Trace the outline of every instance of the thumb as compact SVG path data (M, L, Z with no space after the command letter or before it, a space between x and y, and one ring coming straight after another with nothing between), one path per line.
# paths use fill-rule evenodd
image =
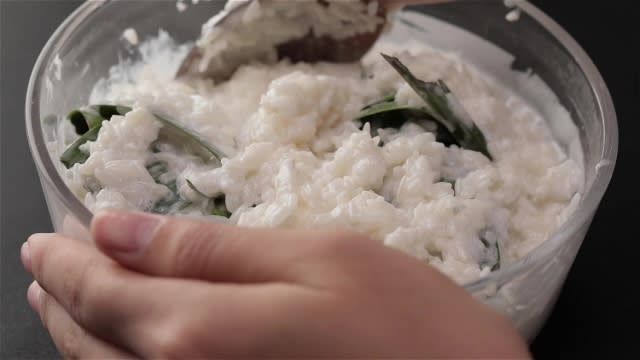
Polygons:
M299 257L296 253L297 246L290 246L306 235L296 232L279 230L243 228L223 223L157 215L139 212L107 211L98 214L94 217L91 227L94 240L100 250L121 264L133 270L155 276L190 278L213 281L246 282L288 281L286 269Z

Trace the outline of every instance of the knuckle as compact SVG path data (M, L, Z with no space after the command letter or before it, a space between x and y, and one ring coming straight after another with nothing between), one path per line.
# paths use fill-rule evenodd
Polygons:
M111 322L114 319L104 319L105 309L109 309L112 305L113 299L117 298L118 294L113 281L114 275L109 266L99 262L88 262L84 267L79 277L72 279L67 279L64 284L64 291L67 297L67 308L69 313L77 322L86 326L95 326L100 327L102 324Z
M80 327L60 320L60 314L54 313L63 311L51 296L43 292L40 299L40 314L43 324L51 334L57 348L65 359L76 359L80 358L81 348L87 336L86 332Z
M210 261L217 251L217 241L213 241L212 235L207 227L203 226L194 226L182 232L177 232L173 241L175 244L170 266L173 270L172 273L179 275L200 276L205 274L208 262Z
M56 343L58 349L62 354L65 359L80 359L81 357L83 343L86 341L87 333L79 327L75 326L70 326L65 332L61 334L61 337Z
M40 296L38 300L39 304L39 313L43 326L48 329L48 324L50 323L51 311L51 298L45 291L41 291Z
M333 230L322 235L318 241L320 242L323 253L331 256L349 254L357 250L363 246L369 243L370 240L364 235L348 230Z
M155 333L155 339L152 352L154 358L179 359L188 357L194 355L194 344L195 334L194 327L184 320L167 321L166 325L158 328Z
M84 265L78 277L66 277L63 281L62 290L67 300L67 308L71 316L79 322L82 323L86 323L89 317L86 310L86 306L89 295L86 294L92 294L90 287L96 271L97 263L89 262Z
M228 331L230 328L228 323L224 323L205 314L199 314L202 316L171 320L164 326L158 328L153 338L150 354L152 358L172 359L205 358L218 358L224 355L238 356L242 354L264 354L269 345L268 340L272 336L267 336L268 332L260 330L271 330L276 329L275 323L270 323L268 327L255 324L249 327L237 324L238 333Z
M32 256L32 266L35 278L42 287L49 292L45 298L54 299L78 324L91 327L97 324L105 324L112 319L107 319L104 310L112 307L113 299L121 295L118 291L122 286L117 270L121 268L114 262L102 257L97 251L89 250L78 251L76 240L70 240L54 234L37 234L28 240L34 242L30 249ZM49 307L49 300L42 305L46 313Z
M362 274L370 271L370 265L375 257L375 241L361 234L346 230L333 230L318 235L312 248L307 250L308 256L306 263L315 263L319 265L315 273L301 268L304 264L294 266L300 273L309 274L304 280L323 287L329 284L334 287L340 284L345 285L347 289L354 286L354 280L356 284Z

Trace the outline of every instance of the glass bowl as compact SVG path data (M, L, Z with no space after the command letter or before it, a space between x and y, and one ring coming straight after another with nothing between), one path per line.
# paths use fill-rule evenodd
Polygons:
M558 141L584 162L585 176L584 192L577 210L570 217L548 240L515 263L507 265L485 277L464 285L475 297L507 315L526 338L532 341L551 310L612 175L618 146L617 120L611 98L603 79L590 59L575 41L557 23L527 1L516 1L517 12L505 17L512 9L497 1L462 1L434 6L415 6L396 14L397 28L388 35L392 40L401 42L410 37L429 42L432 46L459 53L483 71L524 97L543 114L553 111L553 105L561 104L566 108L578 129L581 147L569 143L557 124L549 123ZM123 30L133 27L143 39L157 35L159 27L169 32L178 43L197 39L202 24L222 7L222 2L201 2L178 14L175 1L98 1L85 3L69 16L48 41L35 64L26 96L26 123L30 147L39 175L55 231L79 238L90 239L88 228L92 215L65 185L57 168L57 161L50 156L46 144L57 137L51 125L61 120L67 111L87 103L92 86L121 59L136 55L122 38Z

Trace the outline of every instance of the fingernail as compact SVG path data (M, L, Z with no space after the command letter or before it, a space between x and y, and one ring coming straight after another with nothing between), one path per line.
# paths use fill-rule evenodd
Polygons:
M144 249L153 238L158 228L164 222L162 217L150 214L138 212L108 211L96 215L92 224L92 230L94 239L102 248L110 251L130 253L138 252Z
M36 281L32 282L28 289L27 294L27 299L31 307L35 312L39 313L40 311L40 304L41 288Z
M30 273L31 273L31 266L30 253L29 244L28 242L24 242L21 247L20 252L21 259L24 269Z

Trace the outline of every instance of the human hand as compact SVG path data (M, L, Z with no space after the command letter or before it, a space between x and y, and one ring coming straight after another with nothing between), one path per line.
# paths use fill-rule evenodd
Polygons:
M429 266L358 234L343 231L250 229L223 224L139 213L107 212L96 216L91 227L96 246L54 234L33 234L22 248L23 263L36 280L28 290L28 301L38 313L61 353L68 358L100 357L105 358L324 357L499 358L529 358L526 345L506 319L475 300L463 289Z

